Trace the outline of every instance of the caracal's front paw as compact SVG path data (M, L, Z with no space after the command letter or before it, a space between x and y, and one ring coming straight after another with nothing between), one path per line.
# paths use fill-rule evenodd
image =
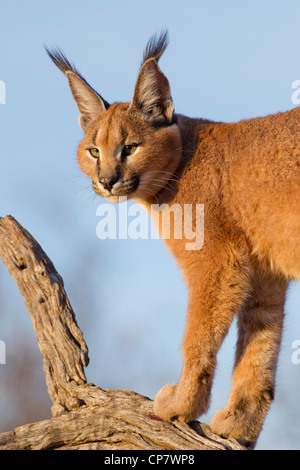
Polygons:
M200 411L199 404L191 400L184 397L184 393L180 393L179 387L176 385L172 385L168 384L159 391L155 397L154 404L154 411L155 415L164 420L168 421L172 421L177 420L183 422L188 422L194 420L204 411Z
M242 444L251 449L254 447L259 433L260 429L249 425L249 419L241 413L237 412L236 413L228 411L221 409L214 415L210 423L210 426L213 432L223 437L228 438L232 438L238 440Z
M176 400L176 385L168 384L159 390L155 397L154 404L154 413L163 420L170 421L178 419L178 414Z

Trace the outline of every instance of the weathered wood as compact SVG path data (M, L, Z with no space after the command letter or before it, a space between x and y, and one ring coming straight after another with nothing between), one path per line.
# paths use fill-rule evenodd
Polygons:
M65 291L62 278L56 271L53 264L33 237L11 216L0 218L0 256L15 280L24 300L32 321L43 360L43 366L49 395L53 403L51 419L18 427L14 430L0 435L0 450L13 449L17 450L34 449L84 449L187 450L224 450L228 449L237 450L245 449L238 442L221 438L213 433L207 425L197 422L190 423L166 422L157 419L152 415L153 401L132 391L105 390L88 383L83 369L88 363L88 349L76 321L74 313Z
M101 404L90 406L85 406L77 411L72 411L42 422L30 424L17 428L13 431L0 435L0 449L11 449L15 450L26 449L38 450L53 449L70 449L159 450L230 450L239 450L243 448L235 441L223 439L213 434L207 425L194 423L195 430L189 424L175 422L171 423L156 420L150 417L152 410L152 401L132 391L104 391L106 398Z
M88 363L88 350L81 331L76 323L75 316L65 291L62 278L56 271L53 264L37 242L16 220L9 216L0 220L0 255L17 285L24 298L27 309L30 314L43 360L43 366L49 395L54 405L53 412L69 409L69 402L70 396L69 389L72 382L80 384L86 383L84 368Z

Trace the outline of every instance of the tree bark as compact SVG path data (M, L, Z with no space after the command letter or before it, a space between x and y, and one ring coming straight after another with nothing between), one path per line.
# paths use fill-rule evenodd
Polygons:
M49 395L52 401L52 418L44 421L20 426L12 431L0 434L0 450L53 449L168 450L241 450L246 449L235 440L222 438L214 434L207 425L196 421L190 423L164 422L155 417L152 413L153 402L148 398L131 391L113 390L104 390L92 384L87 384L84 368L89 364L88 349L65 291L62 278L56 271L53 264L37 242L12 216L0 218L0 255L24 298L27 309L30 314L43 360L43 366Z

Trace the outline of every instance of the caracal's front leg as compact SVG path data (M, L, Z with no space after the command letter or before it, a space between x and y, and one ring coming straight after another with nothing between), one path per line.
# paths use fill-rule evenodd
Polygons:
M274 397L274 384L276 368L281 339L284 310L284 305L287 282L281 278L276 278L269 276L257 276L257 282L253 293L246 306L238 315L238 339L235 365L232 382L232 388L226 408L217 412L210 423L213 431L225 437L231 437L239 440L249 447L254 447L270 405Z
M187 281L189 289L189 302L185 333L182 346L183 366L181 377L177 385L167 385L160 390L155 397L154 410L155 414L165 420L191 421L199 416L208 409L210 394L216 363L216 355L236 312L246 299L249 291L250 276L247 261L247 256L227 246L221 247L216 247L215 251L206 257L204 252L197 263L189 274Z

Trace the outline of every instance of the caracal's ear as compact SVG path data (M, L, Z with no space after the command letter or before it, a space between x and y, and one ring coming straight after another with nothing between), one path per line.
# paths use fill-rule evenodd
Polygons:
M80 114L79 119L79 124L85 132L89 126L99 113L108 109L109 105L85 80L71 64L63 52L57 49L51 51L45 47L47 53L54 63L66 76L73 96Z
M135 86L132 100L128 110L129 112L134 111L142 115L146 120L171 123L173 118L174 106L172 99L168 80L158 66L158 61L165 50L167 46L167 32L163 32L158 38L154 36L149 41L145 49L143 61Z

